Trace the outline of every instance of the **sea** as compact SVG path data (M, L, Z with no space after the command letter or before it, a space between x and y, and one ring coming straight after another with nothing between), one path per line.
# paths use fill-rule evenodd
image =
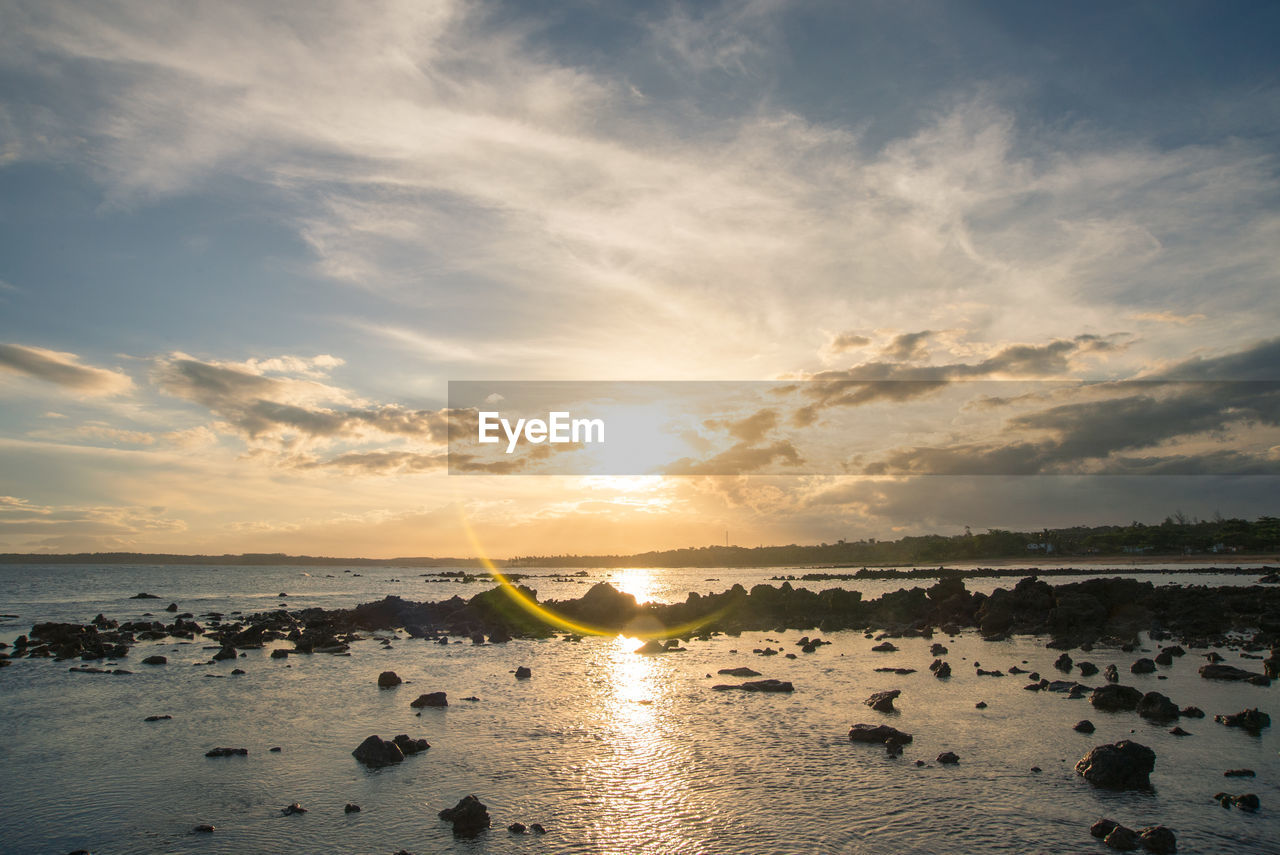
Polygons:
M1255 707L1278 716L1277 688L1203 680L1196 672L1208 650L1194 649L1153 675L1130 674L1130 663L1160 648L1144 636L1143 652L1101 647L1072 657L1120 667L1122 683L1204 709L1208 717L1178 722L1192 735L1178 736L1131 713L1105 713L1058 693L1024 691L1027 676L981 677L975 671L1022 668L1060 679L1043 636L984 642L975 632L893 640L899 651L876 654L862 632L789 631L718 635L663 655L639 655L635 639L610 636L441 645L395 632L366 633L345 655L312 654L272 660L270 647L213 663L211 641L141 641L112 666L130 674L69 672L79 662L21 658L0 669L0 853L471 853L752 853L1065 853L1110 851L1088 831L1103 816L1135 829L1161 824L1175 831L1181 853L1280 853L1280 723L1256 736L1215 722L1213 716ZM378 566L152 566L0 565L0 640L9 643L41 621L138 620L149 611L167 622L169 602L196 615L358 605L394 594L412 600L468 598L494 584L438 575L475 569ZM576 598L602 580L647 602L668 602L815 571L811 567L776 568L523 570L540 600ZM1074 764L1094 746L1125 739L1139 741L1158 755L1150 793L1098 790L1074 773ZM1158 565L1116 567L1106 575L1135 576L1158 585L1255 585L1262 567ZM367 769L350 752L370 734L427 738L432 748L391 767ZM470 793L486 804L493 826L474 838L457 838L437 814ZM847 739L853 723L886 723L915 735L900 757ZM739 680L716 672L742 665L795 685L792 693L719 692L710 686ZM930 580L797 580L793 587L858 589L866 599ZM953 677L936 680L928 669L932 641L946 644ZM1213 797L1220 792L1258 794L1261 810L1224 809ZM901 689L895 714L876 713L862 702L875 691ZM446 691L449 706L417 710L409 704L419 693ZM1259 672L1262 666L1233 645L1218 649L1228 662ZM968 579L971 591L1013 586L1018 577ZM246 756L207 758L204 752L220 746L247 748ZM377 677L393 669L405 683L380 690ZM796 643L805 635L830 641L808 654ZM516 823L543 825L546 834L509 832ZM151 653L168 657L164 667L139 664ZM1235 767L1255 770L1253 778L1224 778ZM1097 726L1089 736L1072 729L1083 718ZM946 750L960 756L953 766L935 761ZM911 674L879 673L877 667L914 668ZM514 679L518 666L531 668L530 680ZM1089 577L1047 577L1053 585ZM282 813L293 802L306 813Z

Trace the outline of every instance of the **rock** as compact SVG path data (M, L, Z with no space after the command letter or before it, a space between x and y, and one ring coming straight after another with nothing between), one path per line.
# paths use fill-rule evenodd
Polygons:
M895 743L901 744L913 742L913 738L911 734L900 731L888 725L855 724L849 731L849 739L854 742L878 744Z
M1176 726L1168 731L1171 735L1180 736L1188 736L1193 735L1179 726Z
M1108 664L1103 671L1104 679L1113 683L1118 682L1119 678L1118 671L1114 664Z
M1091 734L1095 732L1095 727L1092 722L1086 719L1078 722L1073 728L1075 731L1087 734Z
M525 834L528 828L522 823L518 822L514 822L508 826L508 831L517 834Z
M130 599L159 599L159 596L144 592L141 592L130 597Z
M937 755L936 762L945 765L952 765L960 763L958 755L951 751L947 751Z
M975 704L975 709L986 709L988 705L985 701L980 701Z
M1073 661L1069 654L1063 652L1054 663L1054 667L1063 672L1070 672L1073 666Z
M244 675L247 673L245 670L238 668L231 670L231 675Z
M1266 686L1270 684L1270 679L1264 675L1251 672L1234 666L1221 664L1209 664L1200 667L1199 672L1201 678L1228 681L1245 681L1253 684Z
M1162 667L1168 667L1172 665L1173 655L1169 650L1162 650L1155 658L1155 663Z
M347 803L344 808L344 813L348 813L361 812L361 808L359 805L352 803Z
M1156 668L1155 662L1148 658L1140 658L1131 665L1131 672L1135 674L1146 674L1155 672Z
M1151 826L1141 829L1138 836L1140 843L1145 850L1156 855L1172 855L1177 852L1176 836L1172 830L1162 826Z
M1149 747L1127 740L1123 740L1117 743L1097 746L1076 764L1075 771L1092 784L1107 789L1150 789L1149 775L1154 769L1156 755Z
M1136 709L1143 697L1143 693L1137 689L1117 684L1096 687L1090 698L1090 702L1095 708L1105 711L1131 711Z
M901 690L889 690L875 693L863 702L876 711L888 713L896 711L892 701L901 695Z
M204 756L213 758L214 757L247 756L248 752L246 748L216 747L206 752Z
M385 671L380 673L377 679L378 686L383 689L390 688L400 685L403 681L394 671Z
M1251 793L1232 796L1233 795L1221 792L1214 795L1214 799L1220 803L1224 808L1229 808L1233 806L1251 812L1257 811L1260 807L1260 801L1257 795Z
M1214 720L1230 727L1238 727L1254 734L1258 734L1263 729L1269 727L1271 722L1269 715L1253 708L1235 714L1225 715L1216 715Z
M1082 661L1076 664L1082 676L1088 677L1098 673L1099 669L1094 663L1087 661Z
M281 753L283 749L279 746L274 746L269 749L269 753Z
M435 707L448 707L447 693L443 692L433 692L421 695L409 705L414 708Z
M790 692L794 690L791 682L772 679L746 682L739 684L719 684L711 687L713 691L740 690L750 692Z
M172 612L170 613L175 613L178 611L178 607L176 603L171 603L165 607L165 611Z
M1149 720L1165 722L1177 719L1180 714L1179 708L1166 696L1158 692L1151 691L1143 695L1136 708L1139 715Z
M870 648L874 652L895 652L899 649L895 645L888 641L885 641Z
M213 655L212 659L216 661L223 661L236 658L239 654L234 647L228 646L223 646L218 652Z
M300 805L299 803L295 802L281 809L281 813L286 816L306 813L308 810Z
M1098 820L1091 826L1090 831L1091 835L1096 838L1103 839L1120 824L1108 818L1103 818Z
M1194 718L1204 718L1205 714L1204 711L1197 707L1193 706L1186 706L1180 712L1181 717Z
M270 658L277 659L286 659L290 654L290 650L283 648L273 649L270 655Z
M410 737L406 734L400 734L393 738L392 743L400 749L404 756L407 756L425 751L431 747L425 738L419 738L415 739Z
M167 658L162 655L152 655L141 660L142 664L153 665L162 665L167 664Z
M401 747L393 741L389 742L382 740L378 735L370 735L352 752L352 756L365 765L376 768L395 764L404 760L405 754Z
M945 679L950 677L952 672L951 667L948 663L942 660L936 659L929 668L937 679Z
M721 675L740 677L746 677L761 676L760 672L754 670L748 667L738 667L734 668L720 669L717 673Z
M192 833L213 833L215 830L215 826L208 824L203 824L197 825L192 829Z
M441 819L452 823L454 834L458 836L468 837L477 835L481 831L491 825L491 820L485 805L473 795L468 795L458 802L454 807L441 810L438 815Z
M1256 774L1254 770L1242 768L1243 769L1236 769L1228 770L1223 773L1225 777L1255 777Z
M532 823L529 827L531 831L537 834L546 834L546 829L539 823Z
M1104 839L1104 843L1110 848L1120 851L1131 851L1139 848L1138 837L1134 831L1124 826L1117 824L1107 835Z
M930 654L936 657L947 655L949 651L947 647L939 643L932 643L930 650Z
M515 679L520 680L527 680L531 678L531 669L525 666L518 666L515 672Z
M144 718L144 722L153 722L165 720L171 720L173 716L166 714L162 715L154 715L148 716Z

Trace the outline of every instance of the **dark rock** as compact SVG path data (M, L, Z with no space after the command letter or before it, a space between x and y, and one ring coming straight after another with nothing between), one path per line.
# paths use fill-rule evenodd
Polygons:
M916 669L909 668L889 667L881 667L873 669L876 673L893 673L899 675L904 675L914 673Z
M1214 720L1230 727L1238 727L1257 735L1261 730L1270 726L1271 721L1269 715L1255 708L1251 708L1235 714L1223 715L1216 715Z
M1075 770L1093 785L1108 789L1146 789L1150 787L1149 775L1154 769L1156 755L1151 749L1136 742L1123 740L1117 743L1097 746L1076 764Z
M1162 667L1168 667L1172 665L1173 655L1169 650L1162 650L1155 658L1155 663Z
M952 672L951 667L948 663L942 660L935 659L930 668L936 678L941 679L945 679L950 677Z
M1257 795L1252 793L1233 796L1223 792L1215 794L1214 799L1225 808L1236 807L1251 812L1257 811L1260 807L1260 801Z
M244 675L247 673L245 670L238 668L231 670L231 675Z
M377 679L377 683L380 688L391 688L401 684L404 681L393 671L385 671L380 673Z
M885 641L880 644L876 645L870 649L874 652L895 652L899 649L895 645L888 641Z
M1117 684L1098 687L1094 690L1090 698L1090 702L1095 708L1105 711L1132 711L1137 708L1143 697L1143 693L1137 689Z
M1107 835L1104 839L1104 843L1110 848L1120 851L1131 851L1139 848L1138 837L1134 831L1122 825L1116 825Z
M438 815L441 819L452 823L455 835L466 837L474 836L491 825L491 820L485 805L473 795L468 795L458 802L454 807L441 810Z
M1255 771L1251 769L1232 769L1224 772L1224 777L1255 777Z
M536 834L545 834L546 830L542 824L538 823L532 823L529 827L530 830Z
M960 763L958 755L950 751L941 753L937 756L936 761L937 762L944 765L952 765Z
M930 654L936 657L947 655L949 651L947 647L939 643L932 643L930 650Z
M395 741L390 742L382 740L378 735L370 735L352 752L352 756L365 765L376 768L395 764L401 762L406 755Z
M425 738L419 738L415 739L410 737L406 734L400 734L393 738L392 743L400 749L404 756L407 756L425 751L431 747Z
M1264 675L1251 672L1234 666L1221 664L1209 664L1202 666L1199 670L1200 676L1206 679L1229 681L1244 681L1259 685L1270 685L1270 679Z
M1172 830L1163 826L1151 826L1141 829L1138 836L1140 843L1145 850L1156 855L1172 855L1177 852L1176 836Z
M1135 674L1146 674L1155 672L1156 668L1155 662L1148 658L1140 658L1131 665L1131 672Z
M159 599L159 596L144 592L136 594L129 598L131 599Z
M1197 707L1193 706L1186 706L1180 712L1180 716L1188 718L1204 718L1205 714L1204 711Z
M856 724L849 730L849 739L854 742L864 743L883 744L891 742L902 743L909 743L913 741L912 735L898 730L887 725Z
M283 648L273 649L270 655L270 658L277 659L286 659L290 654L290 650Z
M1180 714L1179 708L1166 696L1158 692L1151 691L1143 695L1136 708L1139 715L1149 720L1165 722L1172 721L1178 718Z
M1193 735L1186 731L1180 726L1176 726L1169 730L1169 734L1177 736L1188 736Z
M1090 831L1091 835L1096 838L1103 839L1115 829L1119 824L1113 820L1107 818L1103 818L1098 820L1091 826Z
M875 693L863 702L876 711L888 713L896 711L893 702L901 694L901 690L889 690Z
M213 655L212 659L218 661L223 661L236 658L239 654L234 647L224 646L218 652Z
M1054 661L1054 667L1063 672L1070 672L1073 666L1073 661L1069 654L1064 652Z
M737 668L720 669L717 673L721 675L740 677L746 677L761 676L760 672L754 670L748 667L735 667Z
M531 669L525 666L518 666L515 672L515 679L520 680L526 680L531 678Z
M270 747L269 752L272 753L281 753L283 749L279 746L275 746L271 748Z
M164 715L154 715L148 716L144 718L144 722L153 722L172 719L171 715L166 714Z
M975 704L975 708L980 709L986 709L988 705L986 702L980 701Z
M1076 731L1087 734L1091 734L1095 732L1095 727L1092 722L1086 719L1079 722L1072 728Z
M206 752L205 757L216 757L247 756L248 751L244 748L216 747Z
M508 826L508 831L517 834L525 834L528 828L522 823L518 822L514 822Z
M203 824L197 825L192 829L192 833L213 833L215 830L215 826L208 824Z
M306 808L302 807L299 803L295 802L281 809L281 813L286 816L291 815L303 814L309 811Z
M1114 664L1108 664L1103 671L1104 679L1113 683L1118 682L1119 678L1118 671Z
M162 655L152 655L141 660L142 664L153 665L162 665L167 664L167 658Z
M745 682L740 684L719 684L711 687L713 691L740 690L750 692L790 692L794 690L791 682L772 679Z
M361 808L359 805L352 803L347 803L344 808L344 813L348 813L361 812Z
M1098 668L1094 663L1087 661L1082 661L1078 663L1078 667L1082 676L1088 677L1098 673Z
M421 695L409 705L414 708L435 707L448 707L447 693L443 692L433 692Z

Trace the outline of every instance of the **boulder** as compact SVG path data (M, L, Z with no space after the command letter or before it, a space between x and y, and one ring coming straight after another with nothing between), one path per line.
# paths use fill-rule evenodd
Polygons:
M161 715L151 715L144 718L144 722L154 722L166 720L171 720L173 716L166 714Z
M1148 658L1140 658L1131 665L1131 672L1135 674L1146 674L1155 672L1156 668L1155 662Z
M204 753L206 757L212 757L247 756L247 748L216 747Z
M1119 679L1118 670L1114 664L1108 664L1103 671L1104 678L1109 682L1116 683Z
M429 744L425 738L420 738L414 739L405 734L400 734L393 738L392 743L406 756L422 752L430 748Z
M454 834L458 836L469 837L475 836L491 825L491 820L485 805L474 795L468 795L458 802L454 807L441 810L438 815L441 819L452 823Z
M1054 667L1063 672L1070 672L1073 666L1073 661L1069 654L1064 652L1054 661Z
M899 649L895 645L888 641L885 641L870 648L874 652L895 652Z
M849 732L849 739L854 742L878 744L883 744L892 742L900 744L913 742L912 735L887 725L854 724Z
M720 669L717 673L721 675L740 677L746 677L761 676L761 673L748 667L737 667L735 668Z
M212 659L216 661L223 661L236 658L239 654L234 647L228 646L223 646L218 652L213 655Z
M953 765L959 763L959 758L957 754L949 750L938 755L935 762L945 765Z
M1193 718L1204 718L1205 714L1203 710L1194 706L1186 706L1180 712L1181 717Z
M1119 711L1132 711L1136 709L1144 697L1142 692L1138 689L1117 684L1112 684L1099 687L1095 689L1090 697L1091 704L1097 709L1110 712Z
M1136 832L1124 826L1118 824L1104 837L1104 842L1109 848L1121 851L1132 851L1139 848L1138 836Z
M162 665L167 664L167 658L162 655L152 655L141 660L142 664L153 665Z
M1097 787L1117 790L1150 788L1149 774L1154 770L1156 755L1149 747L1127 740L1123 740L1117 743L1097 746L1076 764L1075 771Z
M1096 838L1103 839L1120 824L1106 817L1098 820L1091 826L1090 831L1091 835Z
M380 673L377 679L377 683L380 688L391 688L399 685L404 681L393 671L385 671Z
M1077 723L1073 728L1075 731L1087 734L1091 734L1095 732L1095 727L1091 721L1085 719Z
M531 678L531 669L525 666L518 666L515 672L515 679L520 680L527 680Z
M1251 769L1242 768L1240 769L1232 769L1224 772L1224 777L1255 777L1256 773Z
M1170 650L1165 650L1161 651L1155 658L1155 663L1162 667L1168 667L1172 665L1173 655Z
M1155 721L1165 722L1172 721L1178 718L1180 714L1179 708L1166 696L1158 692L1151 691L1143 695L1137 706L1137 713L1144 718Z
M1268 714L1253 708L1235 714L1223 715L1216 715L1214 720L1230 727L1238 727L1254 734L1258 734L1263 729L1269 727L1271 722Z
M1214 799L1224 808L1228 809L1234 806L1243 810L1251 812L1257 811L1260 807L1260 800L1256 794L1248 793L1250 794L1232 795L1224 792L1220 792L1214 795Z
M876 711L888 713L896 711L892 701L901 695L901 690L889 690L875 693L863 702Z
M290 654L290 650L283 648L273 649L270 655L270 658L277 659L286 659Z
M448 707L447 693L443 692L434 692L422 694L409 705L414 708L435 707Z
M361 808L359 805L352 803L347 803L344 808L344 813L348 813L361 812Z
M751 681L738 684L719 684L711 687L713 691L740 690L750 692L790 692L794 691L792 683L788 681L782 681L774 679L767 679L758 681Z
M1235 666L1214 663L1199 667L1199 673L1202 678L1227 681L1244 681L1252 684L1265 686L1270 684L1270 679L1263 674L1259 674L1242 669Z
M1098 673L1099 669L1094 663L1087 661L1080 661L1077 665L1082 676L1088 677Z
M308 809L295 802L281 809L281 813L285 816L303 814L309 811Z
M401 762L406 755L395 741L390 742L382 740L378 735L370 735L357 748L352 751L352 756L365 765L376 768L395 764Z
M1172 855L1177 852L1176 836L1172 830L1164 826L1150 826L1142 828L1138 835L1140 843L1145 850L1156 855Z

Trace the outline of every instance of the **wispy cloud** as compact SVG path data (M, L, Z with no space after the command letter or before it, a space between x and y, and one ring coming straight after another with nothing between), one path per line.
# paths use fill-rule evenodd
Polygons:
M122 372L82 364L75 354L16 344L0 344L0 370L32 378L59 386L77 393L93 396L121 394L132 387L132 379Z

